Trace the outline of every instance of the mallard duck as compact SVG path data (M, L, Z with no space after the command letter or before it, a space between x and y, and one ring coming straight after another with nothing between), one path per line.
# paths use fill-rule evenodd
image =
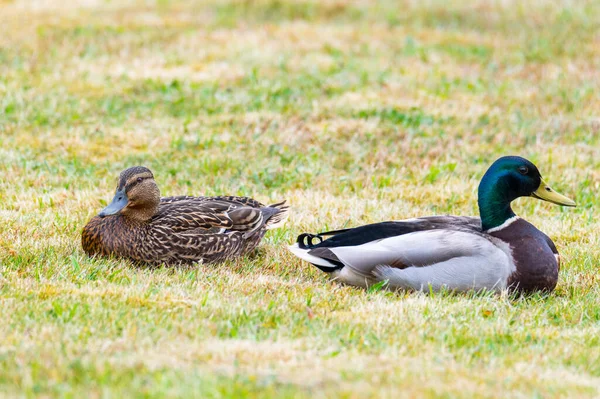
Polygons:
M509 204L518 197L530 196L564 206L576 206L574 201L554 191L542 178L537 168L532 162L518 156L506 156L495 161L483 176L478 189L478 201L480 217L446 216L433 216L371 224L353 228L314 234L302 234L290 249L295 255L319 268L341 282L351 285L364 287L379 283L393 290L405 289L438 291L443 288L454 291L481 290L500 291L508 288L527 292L539 290L552 291L558 282L559 255L555 245L549 237L530 223L515 215Z
M151 171L147 167L137 166L124 170L120 175L115 195L111 203L87 223L82 232L82 247L88 255L116 256L147 264L172 264L198 262L212 263L246 254L257 246L267 230L277 227L287 219L288 211L285 201L267 206L251 198L231 196L207 197L178 196L161 198L159 189Z

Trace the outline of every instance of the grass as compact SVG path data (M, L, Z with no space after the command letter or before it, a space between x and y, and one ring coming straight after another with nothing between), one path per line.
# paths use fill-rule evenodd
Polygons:
M599 222L595 216L600 166L599 37L600 6L594 1L502 1L354 2L342 0L172 1L47 1L0 0L0 304L0 392L7 397L357 397L597 397L600 393ZM553 237L563 257L560 281L555 293L524 298L469 294L394 294L376 289L366 291L332 284L318 270L294 258L285 248L299 233L437 213L476 214L477 181L495 157L515 153L533 160L555 189L577 199L577 209L564 209L532 199L517 200L515 210ZM266 202L287 198L294 209L286 228L270 232L256 255L217 266L150 270L136 268L124 261L86 258L79 245L81 227L110 200L119 171L136 163L151 167L164 194L245 194Z

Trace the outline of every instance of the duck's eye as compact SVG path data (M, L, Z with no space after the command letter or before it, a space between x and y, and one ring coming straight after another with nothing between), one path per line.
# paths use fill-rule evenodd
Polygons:
M526 175L528 172L528 168L525 166L520 166L518 170L519 170L519 173L523 174L521 175Z
M140 177L138 177L137 180L138 183L142 181L143 179Z

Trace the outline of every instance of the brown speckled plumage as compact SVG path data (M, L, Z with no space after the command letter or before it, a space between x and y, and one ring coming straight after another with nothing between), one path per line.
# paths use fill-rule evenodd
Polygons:
M117 196L121 189L128 200L128 205L116 214L108 216L94 216L84 228L82 235L82 246L87 255L116 256L147 264L173 264L197 262L213 263L245 254L256 248L268 229L275 227L287 218L288 207L284 205L285 201L270 206L266 206L251 198L230 196L212 197L201 197L181 196L160 198L158 190L150 171L142 166L128 169L121 174L117 191ZM148 213L146 208L157 209L149 218L145 217ZM149 192L156 193L151 201Z

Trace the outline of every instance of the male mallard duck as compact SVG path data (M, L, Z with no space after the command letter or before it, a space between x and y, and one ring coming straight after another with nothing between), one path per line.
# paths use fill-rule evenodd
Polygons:
M522 157L508 156L496 160L482 178L477 192L480 217L436 216L378 223L347 229L316 234L302 234L290 249L297 256L309 262L343 283L365 287L385 280L390 289L438 290L442 288L459 291L488 289L498 291L508 288L524 291L553 290L557 284L559 267L559 255L551 239L531 224L515 215L509 204L518 197L531 196L560 205L575 206L575 202L552 190L544 181L535 165ZM326 240L322 236L332 236Z
M171 263L188 263L199 261L211 263L243 255L256 247L268 229L277 227L286 220L288 211L285 201L267 207L252 198L231 196L211 197L200 197L182 196L161 198L159 189L150 170L144 167L130 167L121 173L113 201L85 226L82 233L82 247L88 255L117 256L148 264Z

